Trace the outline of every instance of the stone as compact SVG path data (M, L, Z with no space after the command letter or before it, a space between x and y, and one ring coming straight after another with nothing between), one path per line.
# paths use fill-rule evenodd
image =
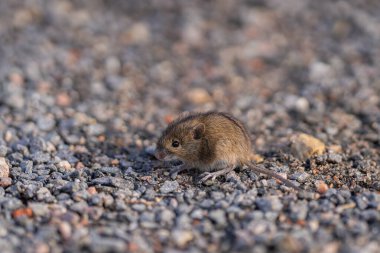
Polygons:
M294 156L301 160L305 160L313 156L314 155L321 155L324 153L325 149L325 145L323 142L316 138L312 136L302 133L297 135L296 135L291 138L291 151Z
M328 162L337 164L341 163L343 159L341 155L337 154L328 154L327 159Z
M205 89L201 88L194 88L188 92L186 97L188 101L194 104L199 105L204 104L211 101L212 99L208 92Z
M219 209L218 210L214 210L209 212L209 218L213 221L219 226L223 227L227 225L226 213L223 210Z
M123 179L124 178L112 177L99 177L101 178L96 178L91 181L91 183L96 185L111 186L124 189L133 189L134 187L134 185L132 181Z
M132 25L127 35L128 39L133 43L138 44L142 43L146 43L150 41L151 34L149 26L145 23L141 22L137 22Z
M65 170L71 170L72 168L71 164L67 161L65 160L63 160L61 161L57 164L58 169L59 168L61 168Z
M173 192L177 190L179 186L179 183L176 181L165 181L163 185L160 188L160 192L164 194L167 194Z
M329 188L327 184L324 182L320 180L316 180L314 184L315 184L316 190L318 193L322 194L326 193Z
M11 185L12 183L12 179L8 177L0 177L0 187L7 187Z
M291 178L289 179L296 180L301 183L305 182L310 176L311 175L305 172L298 172L293 174L289 177Z
M9 177L9 167L4 157L0 157L0 177Z
M172 238L174 242L177 246L181 248L186 246L192 239L193 241L194 236L192 232L188 230L174 230L172 233Z

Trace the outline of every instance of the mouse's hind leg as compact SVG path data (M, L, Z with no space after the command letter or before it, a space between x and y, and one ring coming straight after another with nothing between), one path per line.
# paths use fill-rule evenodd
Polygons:
M216 179L219 176L224 175L232 171L236 167L232 166L230 166L223 169L213 172L206 172L201 175L202 178L199 181L199 183L203 183L210 179L210 177L212 181Z

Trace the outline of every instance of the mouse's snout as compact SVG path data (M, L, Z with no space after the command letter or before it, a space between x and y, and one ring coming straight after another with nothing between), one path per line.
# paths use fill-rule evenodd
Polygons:
M156 150L155 155L156 159L161 160L163 160L166 156L166 152L165 152L161 150Z

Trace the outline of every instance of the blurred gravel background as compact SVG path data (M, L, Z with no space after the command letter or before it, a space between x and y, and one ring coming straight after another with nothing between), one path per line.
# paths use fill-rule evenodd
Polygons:
M328 252L380 252L380 2L373 0L351 1L264 0L188 1L160 0L138 1L126 0L100 1L17 0L0 1L0 252ZM264 158L263 165L296 181L309 192L297 193L269 178L241 169L206 185L196 185L197 171L180 174L175 181L168 176L168 169L158 165L152 155L154 144L164 127L181 111L226 110L243 121L249 129L256 152ZM291 139L298 133L305 133L322 141L327 151L302 160L289 147Z

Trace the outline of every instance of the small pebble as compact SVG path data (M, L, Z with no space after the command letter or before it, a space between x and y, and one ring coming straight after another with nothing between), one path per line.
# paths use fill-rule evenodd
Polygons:
M328 162L338 164L342 162L342 156L338 154L328 154L327 160Z
M194 237L192 232L191 231L183 230L176 230L172 232L172 238L177 246L181 248L185 247L189 242L193 240Z
M311 175L305 172L298 172L296 173L291 175L290 177L290 179L295 180L296 180L301 183L305 182L310 176Z
M160 192L164 194L166 194L176 191L179 187L179 185L177 181L165 181L163 185L160 188Z
M205 89L199 88L195 88L187 92L187 98L191 103L199 105L200 104L204 104L211 101L211 98L209 94Z
M316 188L316 189L318 193L322 194L326 193L329 188L327 184L325 182L318 180L314 183Z
M0 177L0 187L7 187L11 185L12 183L12 179L8 177Z
M69 223L67 222L61 222L60 224L59 222L58 229L61 235L64 240L68 240L71 237L72 233L72 229Z
M325 145L323 142L316 138L312 136L305 134L302 133L292 137L291 142L291 148L292 154L296 157L301 160L305 160L309 158L314 155L321 155L324 153L325 149Z
M209 218L213 221L219 226L223 227L227 225L226 214L224 211L219 209L220 210L214 210L209 212Z
M68 161L64 160L62 161L60 161L57 166L59 167L57 168L63 168L65 170L70 170L72 169L71 165Z
M0 177L8 177L9 175L9 167L4 157L0 157Z

